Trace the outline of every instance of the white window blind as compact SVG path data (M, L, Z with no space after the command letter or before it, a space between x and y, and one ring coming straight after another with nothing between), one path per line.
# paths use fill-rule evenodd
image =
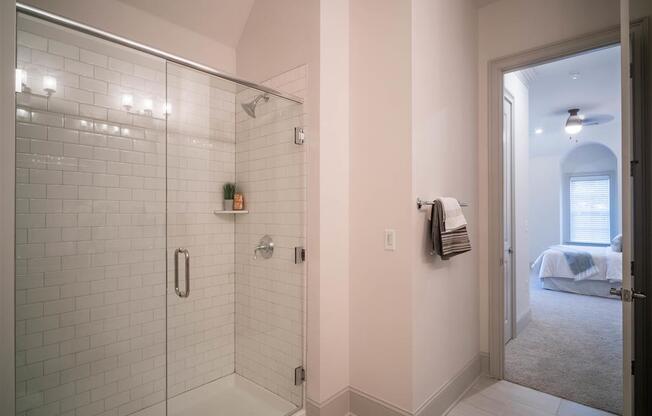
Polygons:
M610 243L610 176L579 176L570 178L569 199L570 240L577 243L604 244Z

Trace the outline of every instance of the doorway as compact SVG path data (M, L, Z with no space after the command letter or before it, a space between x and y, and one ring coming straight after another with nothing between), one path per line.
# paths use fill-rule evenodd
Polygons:
M623 159L620 135L620 56L618 31L611 31L492 62L491 101L499 104L491 113L490 187L495 193L490 202L490 211L502 220L497 224L490 224L490 241L502 242L492 246L493 253L499 260L490 272L490 375L614 414L622 414L625 365L629 358L623 344L623 308L620 301L610 296L610 288L618 290L629 276L623 273L622 260L611 248L612 241L622 233L622 167L630 162ZM553 263L566 266L580 258L587 262L585 270L577 270L564 280L556 279ZM611 84L613 97L601 99L589 85L583 94L575 86L592 83L600 88ZM607 82L608 69L594 75L593 70L605 67L599 59L611 60L611 81ZM555 86L568 101L553 98ZM546 250L550 257L544 265L545 273L539 274ZM617 104L616 108L600 107L600 101ZM580 132L572 130L577 119L581 124ZM593 357L581 351L582 346L592 351ZM604 344L593 349L588 341ZM606 277L608 263L610 272L621 271ZM592 327L602 331L594 336ZM555 74L563 79L553 82Z
M514 240L505 250L505 272L513 277L506 284L506 298L514 323L505 347L505 379L562 398L615 414L622 414L622 306L620 300L610 295L610 290L622 288L621 164L620 47L615 45L585 52L504 74L504 86L512 100L504 100L504 197L505 242Z

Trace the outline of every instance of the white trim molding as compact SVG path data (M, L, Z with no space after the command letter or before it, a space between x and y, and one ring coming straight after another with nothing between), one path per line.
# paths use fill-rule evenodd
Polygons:
M602 31L581 36L576 38L525 51L489 62L487 72L489 90L488 95L488 164L489 168L488 185L488 208L489 222L488 226L489 286L489 375L502 380L504 373L504 309L503 234L503 157L502 134L503 93L504 89L503 75L509 72L556 60L594 49L620 43L620 27L614 27Z
M486 354L479 353L450 380L423 403L416 411L412 412L399 408L376 397L370 395L354 387L348 387L342 390L321 404L308 399L306 407L307 416L346 416L350 415L357 416L439 416L447 413L461 398L483 372L486 360Z
M0 336L0 377L1 381L0 398L3 414L11 415L15 414L15 258L15 112L15 97L14 84L16 61L15 53L16 47L16 13L14 1L3 0L0 4L0 193L1 197L0 202L0 243Z

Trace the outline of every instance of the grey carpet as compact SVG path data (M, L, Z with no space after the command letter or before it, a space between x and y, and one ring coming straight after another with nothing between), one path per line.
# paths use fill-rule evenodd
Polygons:
M530 286L532 320L516 339L511 340L506 346L505 357L505 378L510 381L563 398L613 413L622 414L622 306L618 300L573 294L542 289L538 285L538 278Z

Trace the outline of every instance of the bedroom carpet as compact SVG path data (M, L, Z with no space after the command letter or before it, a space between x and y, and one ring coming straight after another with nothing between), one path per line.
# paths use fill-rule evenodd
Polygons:
M622 414L622 335L621 303L617 300L540 289L537 278L530 284L531 321L517 338L507 343L505 354L505 378L510 381L563 398L613 413Z

